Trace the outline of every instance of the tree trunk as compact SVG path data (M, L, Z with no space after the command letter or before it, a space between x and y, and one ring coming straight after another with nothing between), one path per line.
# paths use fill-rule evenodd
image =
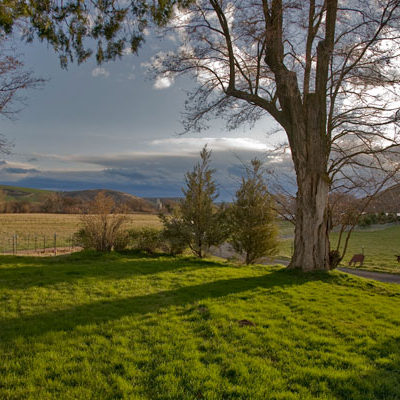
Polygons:
M324 120L324 110L321 105L316 94L308 94L306 98L304 118L302 122L292 126L293 131L288 135L293 140L292 156L296 172L298 190L296 200L296 222L294 246L294 253L289 268L299 269L303 271L326 270L330 268L329 255L330 249L329 236L328 198L330 187L330 182L327 170L327 163L329 152L329 146L324 123L320 122Z
M305 172L303 180L298 180L298 191L296 201L296 221L294 245L294 253L289 268L305 271L326 270L330 269L329 262L329 253L330 249L328 231L329 225L328 216L328 203L329 183L326 179L326 175L304 171Z

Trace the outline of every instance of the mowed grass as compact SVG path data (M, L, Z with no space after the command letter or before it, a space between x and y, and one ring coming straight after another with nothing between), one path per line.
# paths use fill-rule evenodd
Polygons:
M364 253L365 257L364 264L361 268L367 270L391 273L400 274L400 263L397 262L396 255L400 255L400 225L393 225L389 226L381 225L376 225L370 228L359 228L352 233L346 255L341 265L347 267L350 260L354 254ZM280 241L278 253L280 258L285 259L290 259L293 249L293 238ZM331 235L331 248L335 248L338 238L338 233L334 231Z
M383 227L375 226L375 230L365 229L360 229L352 233L349 244L347 253L342 264L348 266L348 263L354 254L364 253L365 257L363 269L381 272L387 272L400 274L400 264L397 262L396 255L400 255L400 224L387 227ZM337 239L338 235L334 232L331 236L333 246L337 243Z
M189 258L151 257L129 254L114 254L106 255L77 253L69 256L49 258L0 257L0 399L245 399L400 399L400 287L360 279L336 272L305 275L285 270L278 266L238 266L227 263ZM239 320L250 320L255 326L240 326Z

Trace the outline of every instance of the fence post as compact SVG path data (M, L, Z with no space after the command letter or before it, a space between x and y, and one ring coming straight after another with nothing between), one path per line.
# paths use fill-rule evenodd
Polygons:
M46 249L46 237L44 234L43 239L43 252L45 255Z
M19 235L15 234L15 255L17 255L18 243L18 236Z
M54 233L54 255L57 255L57 235L58 234Z
M35 234L34 241L34 247L36 253L37 251L37 237Z

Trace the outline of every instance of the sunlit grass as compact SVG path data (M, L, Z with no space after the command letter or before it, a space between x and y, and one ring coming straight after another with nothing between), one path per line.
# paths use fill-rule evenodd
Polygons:
M146 257L139 255L99 255L92 253L47 259L0 257L0 399L7 399L331 399L400 399L400 287L361 280L337 272L306 275L290 272L276 266L240 266L190 258ZM240 326L239 320L250 320L255 326Z

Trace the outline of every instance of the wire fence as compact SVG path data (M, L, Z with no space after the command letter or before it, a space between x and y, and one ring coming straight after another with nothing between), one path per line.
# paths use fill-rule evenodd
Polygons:
M0 254L7 255L29 255L46 256L70 253L76 251L78 251L82 248L75 246L73 235L60 235L56 233L51 234L24 234L0 235Z

